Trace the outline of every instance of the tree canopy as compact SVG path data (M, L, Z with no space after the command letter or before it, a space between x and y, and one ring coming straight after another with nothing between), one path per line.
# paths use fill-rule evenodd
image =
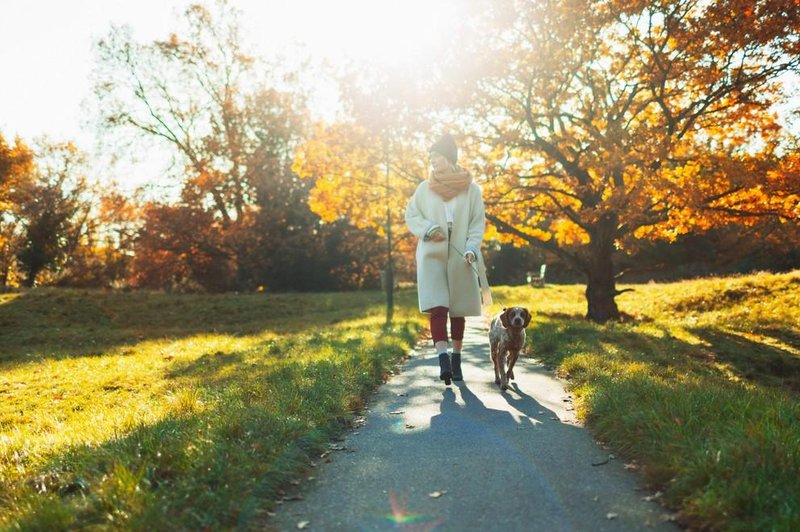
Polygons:
M531 243L554 253L587 276L588 317L600 321L618 317L613 256L644 239L670 239L734 220L741 224L754 223L762 215L797 221L798 197L793 183L796 170L772 105L781 99L779 76L800 66L797 1L627 1L546 0L539 2L512 2L516 18L484 48L500 65L477 80L478 97L472 109L476 136L482 136L484 172L492 178L486 190L489 218L506 238Z

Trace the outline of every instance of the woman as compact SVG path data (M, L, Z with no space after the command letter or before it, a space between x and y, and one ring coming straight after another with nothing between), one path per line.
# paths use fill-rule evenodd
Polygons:
M447 386L453 380L462 381L461 352L466 316L481 316L481 300L477 269L483 267L480 250L484 232L484 208L480 187L474 182L469 172L457 166L457 147L452 136L444 135L430 147L431 172L429 179L419 184L406 209L406 223L411 232L419 238L416 253L419 310L430 314L430 329L440 365L440 378ZM447 318L449 313L453 346L452 356L448 354Z

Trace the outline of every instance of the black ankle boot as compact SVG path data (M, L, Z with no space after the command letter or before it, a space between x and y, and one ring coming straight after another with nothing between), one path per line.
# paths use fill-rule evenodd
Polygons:
M446 385L451 385L452 372L451 363L449 354L445 352L439 354L440 374L440 380L444 380Z
M451 357L452 377L453 381L463 381L463 377L461 367L461 353L452 353Z

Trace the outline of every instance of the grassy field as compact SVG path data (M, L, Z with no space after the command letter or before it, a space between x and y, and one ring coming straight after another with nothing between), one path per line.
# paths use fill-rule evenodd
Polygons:
M418 337L422 324L413 291L401 291L392 329L383 329L383 294L377 293L202 296L39 289L0 295L0 529L227 529L262 525L280 491L312 452L317 455L358 413L370 391L388 375ZM627 322L598 325L583 320L585 305L582 286L498 287L493 290L497 303L527 305L536 312L529 333L529 353L570 378L579 412L594 434L637 468L691 527L733 530L794 530L800 523L800 272L635 286L618 300Z
M153 293L114 293L42 289L0 295L0 529L49 530L77 528L218 530L261 525L287 479L310 451L320 449L358 413L370 391L389 374L419 336L421 325L414 292L400 293L393 328L384 329L384 296L380 293L197 296Z
M543 290L524 287L494 289L496 299L509 305L530 302L537 312L530 328L529 354L556 368L560 374L570 379L578 410L596 436L634 464L654 488L663 492L663 501L679 510L678 519L691 527L730 530L800 530L800 271L781 275L761 274L749 276L633 286L635 291L618 297L621 310L629 314L628 322L597 325L580 319L585 309L581 286L550 286Z

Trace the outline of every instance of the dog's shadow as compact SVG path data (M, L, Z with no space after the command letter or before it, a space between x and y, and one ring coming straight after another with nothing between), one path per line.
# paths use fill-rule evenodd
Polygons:
M546 414L551 417L557 417L553 411L543 406L532 397L521 390L516 382L511 382L507 391L502 394L503 399L513 408L529 418L534 419ZM511 394L506 392L513 392L517 397Z

